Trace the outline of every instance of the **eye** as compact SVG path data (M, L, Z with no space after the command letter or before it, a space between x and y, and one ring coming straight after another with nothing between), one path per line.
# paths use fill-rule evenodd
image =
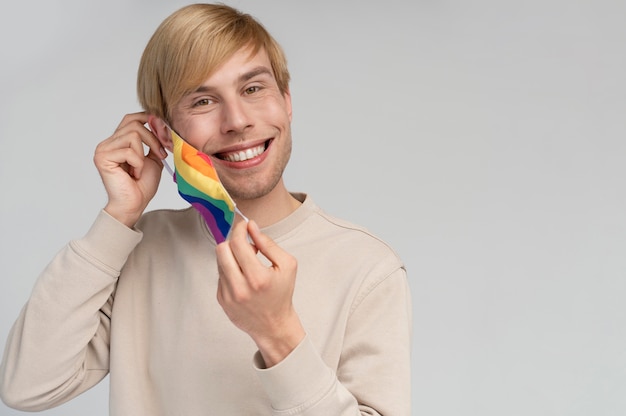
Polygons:
M258 86L249 86L251 87L247 87L244 91L244 94L249 95L253 94L257 92L262 88Z
M212 104L213 102L211 99L207 98L203 98L194 102L193 107L206 106Z

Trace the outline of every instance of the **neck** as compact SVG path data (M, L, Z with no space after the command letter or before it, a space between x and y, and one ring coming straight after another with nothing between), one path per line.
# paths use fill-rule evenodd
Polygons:
M251 200L236 200L237 207L247 218L255 221L260 228L269 226L281 220L289 215L297 209L302 203L295 198L286 190L282 179L270 193L262 197Z

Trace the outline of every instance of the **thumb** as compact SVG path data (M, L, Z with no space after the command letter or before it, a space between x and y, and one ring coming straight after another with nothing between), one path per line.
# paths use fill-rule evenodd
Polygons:
M257 224L254 220L249 220L247 227L248 233L253 244L259 252L260 252L274 265L279 263L280 254L284 252L273 240L263 233L261 231Z

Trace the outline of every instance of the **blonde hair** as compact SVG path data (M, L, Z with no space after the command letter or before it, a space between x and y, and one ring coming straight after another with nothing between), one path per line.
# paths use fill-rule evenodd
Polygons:
M268 55L279 89L283 94L288 91L290 77L285 56L281 47L262 25L251 16L226 5L216 4L194 4L181 8L163 21L149 41L142 55L138 71L137 90L140 103L145 111L169 121L172 108L188 93L195 89L223 63L239 50L246 47L250 47L251 56L263 48Z

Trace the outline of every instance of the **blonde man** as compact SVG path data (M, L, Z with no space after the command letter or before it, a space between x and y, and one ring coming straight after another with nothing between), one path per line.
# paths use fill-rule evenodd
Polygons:
M181 8L161 24L145 48L138 73L138 93L144 112L126 115L112 136L98 144L94 158L109 199L85 237L70 242L44 270L10 334L0 372L0 391L6 404L22 410L43 410L70 400L110 374L110 415L410 415L410 300L404 265L391 248L364 229L326 214L306 194L287 191L282 176L290 156L292 108L286 59L279 45L255 19L224 5L197 4ZM250 221L237 220L227 241L218 245L195 209L144 211L157 190L167 148L172 151L172 129L211 159L226 189Z

